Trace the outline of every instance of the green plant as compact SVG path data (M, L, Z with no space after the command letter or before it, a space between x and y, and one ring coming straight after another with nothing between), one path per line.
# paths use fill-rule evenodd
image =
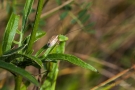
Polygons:
M20 90L23 86L23 89L22 90L26 89L29 85L28 83L22 81L22 78L25 78L27 81L32 83L41 88L39 89L42 90L54 90L58 73L58 69L59 61L67 61L87 69L97 72L97 70L92 66L78 58L74 56L70 55L64 54L65 47L65 43L68 39L66 36L62 35L55 36L49 43L43 46L40 50L35 53L37 54L33 54L33 44L39 39L46 34L44 33L46 32L40 31L38 29L40 18L41 13L43 5L49 1L47 0L44 3L44 0L39 0L36 13L35 19L32 31L25 39L24 36L24 35L28 18L29 14L30 14L33 3L33 0L27 0L25 4L24 10L23 13L22 25L21 30L18 30L19 16L13 13L11 15L9 20L5 31L3 40L2 45L2 54L0 58L0 67L5 69L9 71L14 75L15 79L15 90ZM33 75L32 76L29 72L25 71L26 66L30 66L31 65L39 69L43 69L45 72L42 77L41 82L38 82ZM14 38L16 34L19 34L20 38L19 41L15 41ZM11 48L15 46L13 45L17 45L19 47L15 48ZM60 42L59 43L59 44L56 43ZM43 79L46 78L45 80Z

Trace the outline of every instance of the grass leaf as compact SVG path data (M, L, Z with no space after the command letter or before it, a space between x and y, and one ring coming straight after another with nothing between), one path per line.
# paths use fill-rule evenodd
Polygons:
M10 64L0 60L0 68L6 69L7 70L13 73L18 74L25 78L37 86L39 86L39 84L37 80L29 73L23 69L22 69L19 67L14 66L16 65Z
M16 53L21 50L25 48L26 46L27 45L23 45L15 49L12 49L4 53L3 56L6 56Z
M94 67L87 63L76 57L72 55L62 54L49 54L46 58L46 59L53 60L64 60L74 64L80 66L84 68L89 69L95 72L97 72L97 68L96 70Z
M24 32L26 22L31 11L33 3L34 0L26 0L25 7L24 5L23 18L22 25L22 29Z
M3 53L11 49L11 46L15 36L17 28L18 28L19 16L14 14L12 14L6 28L3 40L2 45L2 51Z
M39 30L39 32L38 30L36 34L35 41L33 42L35 42L45 35L46 33L43 31Z
M18 58L23 57L27 59L35 62L38 66L43 67L42 61L39 59L31 55L24 54L20 53L15 53L6 55L0 57L1 60L5 60L6 62L10 62L15 59Z

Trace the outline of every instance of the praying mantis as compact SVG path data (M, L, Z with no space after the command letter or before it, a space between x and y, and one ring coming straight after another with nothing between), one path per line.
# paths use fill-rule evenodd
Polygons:
M64 53L65 49L65 44L68 39L68 37L66 35L71 33L72 32L80 30L82 30L82 28L81 28L74 30L70 32L65 35L55 35L51 37L47 43L43 48L47 48L44 54L43 53L43 58L46 57L47 57L47 55L51 53L51 51L52 53L54 49L58 49L54 51L56 52L54 53ZM47 71L46 72L44 75L44 77L48 76L48 77L52 78L52 76L55 78L53 78L55 82L56 77L55 79L56 76L57 78L58 68L59 61L56 61L56 62L52 60L44 60L46 61L45 66L47 67L45 67ZM43 80L44 80L42 77L41 82L43 85ZM45 80L44 84L47 84L47 78L46 81ZM40 54L42 52L41 50ZM41 73L40 71L39 73Z

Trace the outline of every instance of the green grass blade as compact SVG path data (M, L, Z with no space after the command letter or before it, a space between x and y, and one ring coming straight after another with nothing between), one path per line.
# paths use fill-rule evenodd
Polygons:
M37 86L39 86L39 84L37 80L29 73L23 69L15 66L16 65L10 64L0 60L0 68L6 69L7 70L13 73L18 74L25 78Z
M84 68L89 69L95 72L97 72L97 68L96 70L94 67L87 63L76 57L72 55L62 54L49 54L46 58L46 59L51 60L64 60L79 66Z
M17 27L18 29L19 16L14 14L12 14L7 25L4 36L2 44L2 51L3 53L11 49L11 46L14 39L14 37L16 33Z
M35 41L33 42L35 42L45 35L46 33L45 32L40 30L41 31L37 31Z
M29 15L31 11L33 3L34 0L26 0L25 7L24 5L23 13L22 26L20 37L19 44L19 46L21 46L23 39L24 32L26 27L26 23Z
M13 49L10 50L4 53L3 56L6 56L11 55L18 52L19 51L25 48L27 44L25 45L23 45L17 48Z
M22 27L22 31L24 31L27 20L32 8L33 2L35 0L26 0L25 6L24 7L23 14Z
M9 56L4 55L6 56L1 56L0 58L1 60L5 60L6 62L10 62L15 59L18 58L23 57L29 60L33 61L39 66L42 68L43 66L42 61L39 59L31 55L23 54L19 53L16 53L12 54L7 55Z

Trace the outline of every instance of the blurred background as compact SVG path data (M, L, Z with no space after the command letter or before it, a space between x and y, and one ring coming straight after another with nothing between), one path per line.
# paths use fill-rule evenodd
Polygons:
M39 29L44 31L48 33L37 42L36 42L34 46L35 52L48 42L48 41L53 35L62 34L66 35L70 39L67 41L65 53L74 55L78 57L95 67L100 73L96 73L82 68L67 62L60 62L59 75L57 81L56 90L129 90L135 90L135 81L134 66L135 60L134 62L135 38L135 0L49 0L49 2L44 6L39 27ZM9 18L12 12L19 14L22 19L22 12L25 4L25 0L0 0L0 47L1 45L2 39L5 28ZM14 84L13 77L10 73L6 73L7 71L0 69L0 90L13 90ZM28 35L32 28L38 0L35 0L34 3L33 8L29 17L26 35ZM31 72L32 74L36 75L37 71L34 67L27 67L27 70ZM16 41L19 38L16 34ZM97 86L99 89L92 89ZM19 26L21 27L21 19ZM105 81L109 79L111 81ZM33 90L30 87L29 90ZM1 54L1 49L0 52Z

